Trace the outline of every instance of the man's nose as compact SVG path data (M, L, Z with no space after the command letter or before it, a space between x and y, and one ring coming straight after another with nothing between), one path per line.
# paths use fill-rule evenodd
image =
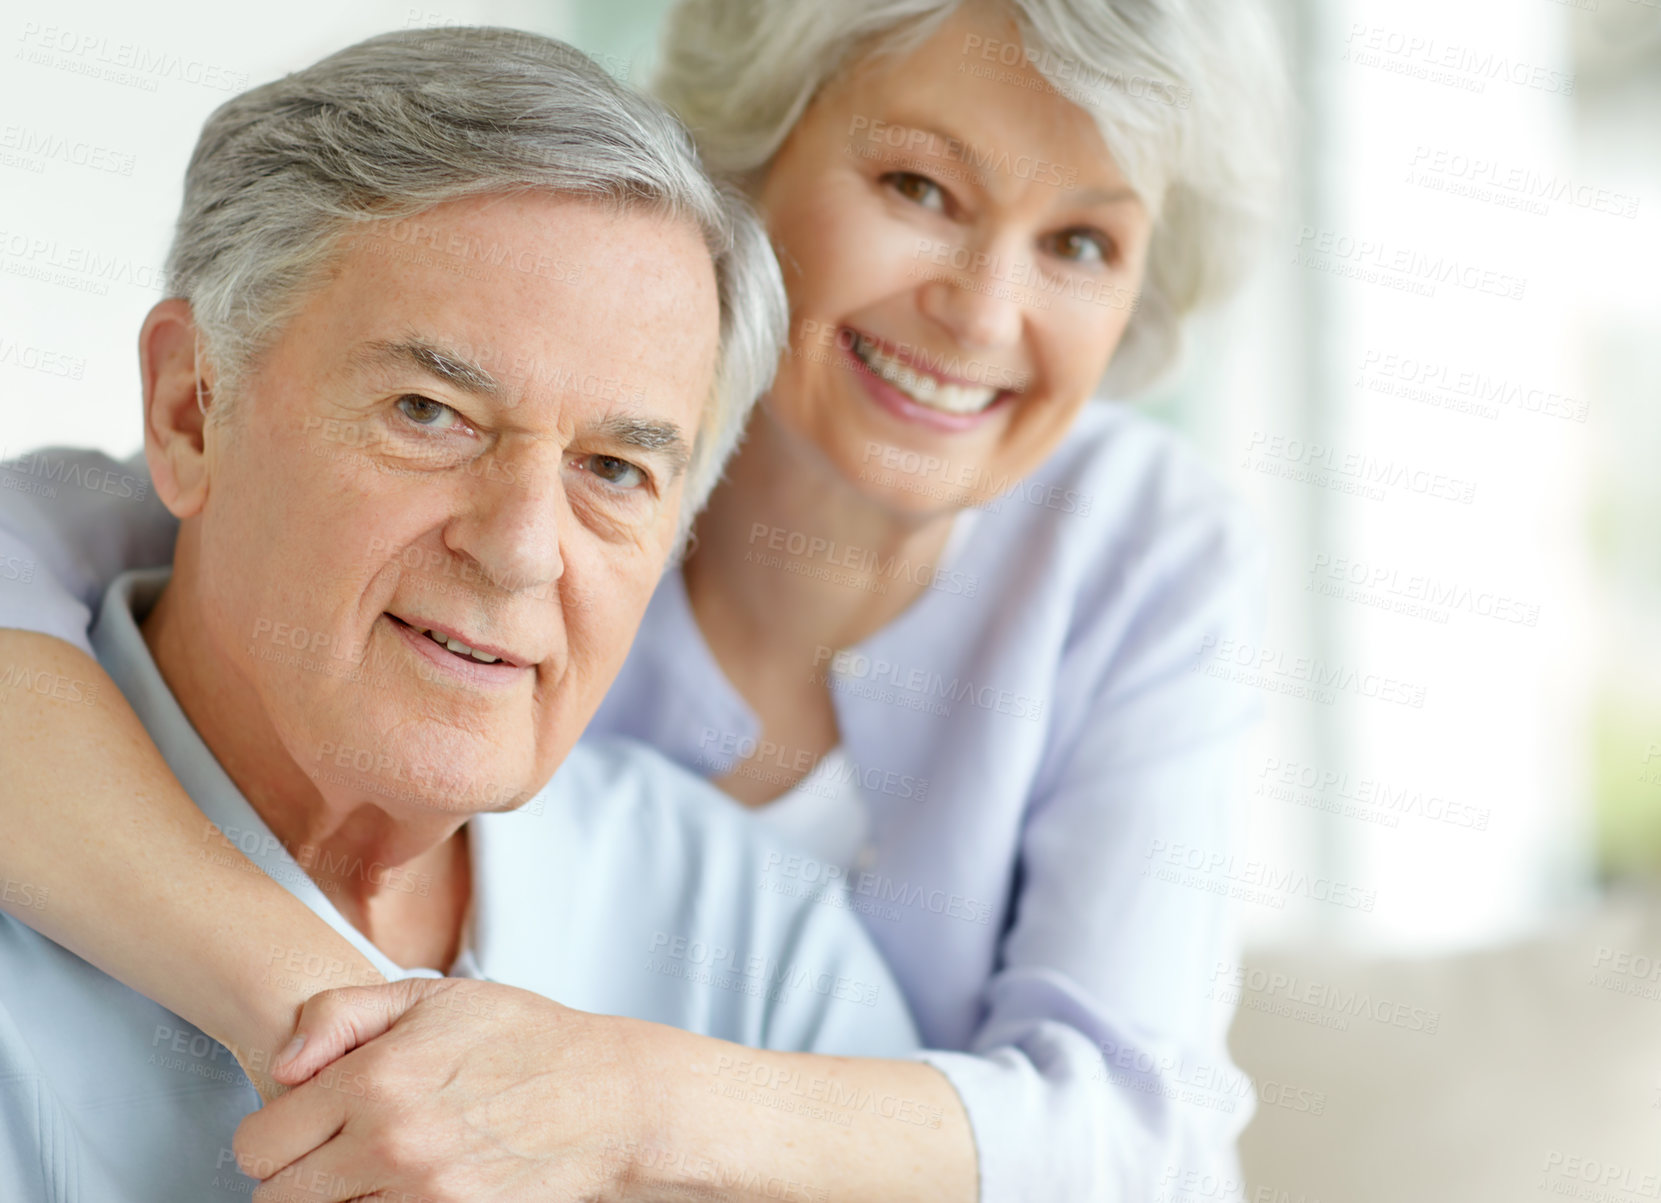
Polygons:
M469 472L467 505L446 527L445 542L451 551L477 565L483 577L499 588L510 592L541 591L557 583L564 572L559 537L569 513L561 471L563 454L550 447L531 454L495 459Z

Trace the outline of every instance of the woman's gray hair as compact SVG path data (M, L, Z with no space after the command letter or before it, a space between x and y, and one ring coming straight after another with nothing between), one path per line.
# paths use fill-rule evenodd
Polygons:
M1060 94L1091 114L1128 181L1156 215L1142 295L1101 386L1121 396L1147 385L1178 357L1183 319L1192 311L1229 293L1240 280L1277 198L1288 82L1277 32L1259 0L776 0L679 0L669 13L653 88L691 129L710 169L754 189L790 131L825 84L878 55L900 55L918 45L967 2L1014 18L1023 45L965 45L964 69L994 76L1028 60Z
M217 375L215 411L234 399L238 379L274 340L353 229L471 196L537 189L695 222L713 258L720 305L720 346L716 382L704 410L685 489L682 529L705 499L744 428L751 405L770 383L784 342L788 320L782 282L764 231L738 190L710 181L685 130L659 104L618 82L576 49L554 39L504 28L449 28L400 31L364 41L224 103L207 121L187 170L184 200L168 262L170 293L189 300Z

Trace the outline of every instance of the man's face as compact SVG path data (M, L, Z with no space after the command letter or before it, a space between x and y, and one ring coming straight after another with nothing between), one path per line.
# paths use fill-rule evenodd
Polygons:
M719 306L711 259L692 225L535 193L453 202L357 235L240 388L227 429L209 435L208 494L197 521L206 640L247 679L288 753L329 799L366 794L391 815L500 809L541 789L577 739L621 665L675 538L685 465L715 373Z

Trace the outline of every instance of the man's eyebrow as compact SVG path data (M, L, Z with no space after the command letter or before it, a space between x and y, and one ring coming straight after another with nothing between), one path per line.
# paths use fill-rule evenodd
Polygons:
M398 341L376 341L365 345L360 354L366 361L390 361L404 363L470 393L494 396L501 394L501 385L489 372L457 353L419 339Z
M674 476L679 476L690 462L691 450L680 428L673 423L622 416L614 416L603 421L597 430L601 436L629 446L662 453L670 465Z

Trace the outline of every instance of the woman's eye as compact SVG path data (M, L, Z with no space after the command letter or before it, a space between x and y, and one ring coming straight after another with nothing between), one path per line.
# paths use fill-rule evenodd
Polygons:
M399 398L396 404L400 412L414 424L428 430L448 430L460 424L460 415L450 406L419 395L407 395Z
M1046 249L1051 253L1070 262L1085 263L1109 263L1112 257L1112 243L1106 236L1097 231L1085 228L1076 228L1063 231L1048 237Z
M944 211L946 197L943 189L927 177L915 173L901 171L884 174L882 181L906 199L927 208L937 211Z
M580 468L598 477L609 485L620 490L634 489L645 483L646 477L642 469L626 460L617 457L604 455L586 455L578 458L577 463Z

